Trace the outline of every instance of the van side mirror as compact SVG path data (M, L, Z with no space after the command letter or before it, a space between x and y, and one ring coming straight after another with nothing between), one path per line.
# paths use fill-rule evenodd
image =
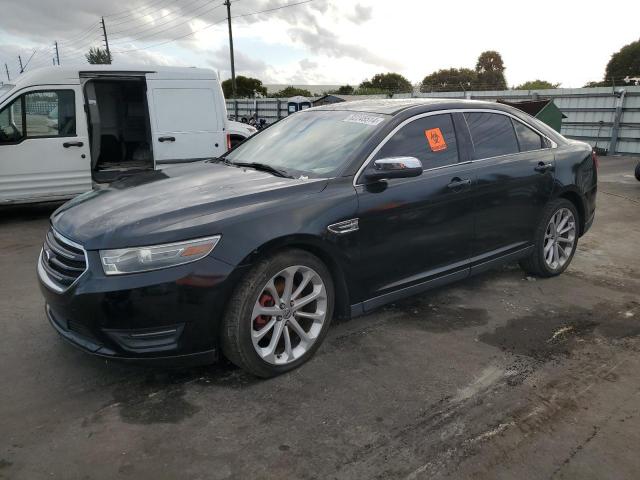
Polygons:
M423 170L421 161L414 157L392 157L375 160L373 163L373 168L368 168L365 173L365 178L372 181L376 181L384 179L403 178L416 177L421 175Z

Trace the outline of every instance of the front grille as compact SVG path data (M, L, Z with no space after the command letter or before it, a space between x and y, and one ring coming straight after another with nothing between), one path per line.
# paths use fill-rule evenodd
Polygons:
M44 271L49 278L60 290L64 290L74 283L76 279L86 271L87 267L87 263L85 253L81 246L77 245L61 236L50 229L47 233L43 247L41 262Z

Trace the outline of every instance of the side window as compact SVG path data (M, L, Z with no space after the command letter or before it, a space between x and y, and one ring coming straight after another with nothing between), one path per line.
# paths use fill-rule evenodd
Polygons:
M24 136L23 120L22 97L19 97L0 111L0 144L7 143L14 143L20 141Z
M420 118L409 123L396 132L393 136L376 154L375 159L402 156L409 156L417 158L421 161L424 169L428 169L458 163L458 147L453 122L450 114L441 114Z
M512 120L518 140L521 152L544 148L545 145L541 136L530 128L516 120Z
M60 136L74 136L76 128L75 119L75 103L74 92L70 90L58 90L56 91L43 91L31 92L24 95L24 105L26 116L26 135L30 138Z
M482 112L474 113L464 113L470 131L474 147L475 153L474 159L480 159L515 153L519 151L518 145L513 127L510 118L505 115Z

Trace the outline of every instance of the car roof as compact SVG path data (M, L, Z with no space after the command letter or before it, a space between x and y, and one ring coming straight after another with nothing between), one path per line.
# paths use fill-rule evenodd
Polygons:
M491 101L455 99L417 98L408 98L404 99L371 99L343 102L325 105L305 110L303 112L322 111L348 111L377 114L384 114L392 116L400 115L407 118L411 116L427 112L446 110L461 110L486 109L504 112L516 117L526 123L530 124L557 143L567 142L564 137L547 125L515 107Z
M493 102L470 100L423 98L408 98L406 99L371 99L343 102L314 107L313 110L353 111L356 112L396 115L409 109L419 109L423 111L470 108L488 108L507 111L511 111L511 108L502 108L505 106Z

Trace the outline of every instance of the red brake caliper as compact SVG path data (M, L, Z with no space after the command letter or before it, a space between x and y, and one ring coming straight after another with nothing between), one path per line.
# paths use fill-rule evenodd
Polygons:
M254 330L260 330L267 325L271 317L267 315L258 315L254 320ZM260 297L258 302L262 306L267 307L271 307L275 306L275 302L272 296L267 293L263 293Z

